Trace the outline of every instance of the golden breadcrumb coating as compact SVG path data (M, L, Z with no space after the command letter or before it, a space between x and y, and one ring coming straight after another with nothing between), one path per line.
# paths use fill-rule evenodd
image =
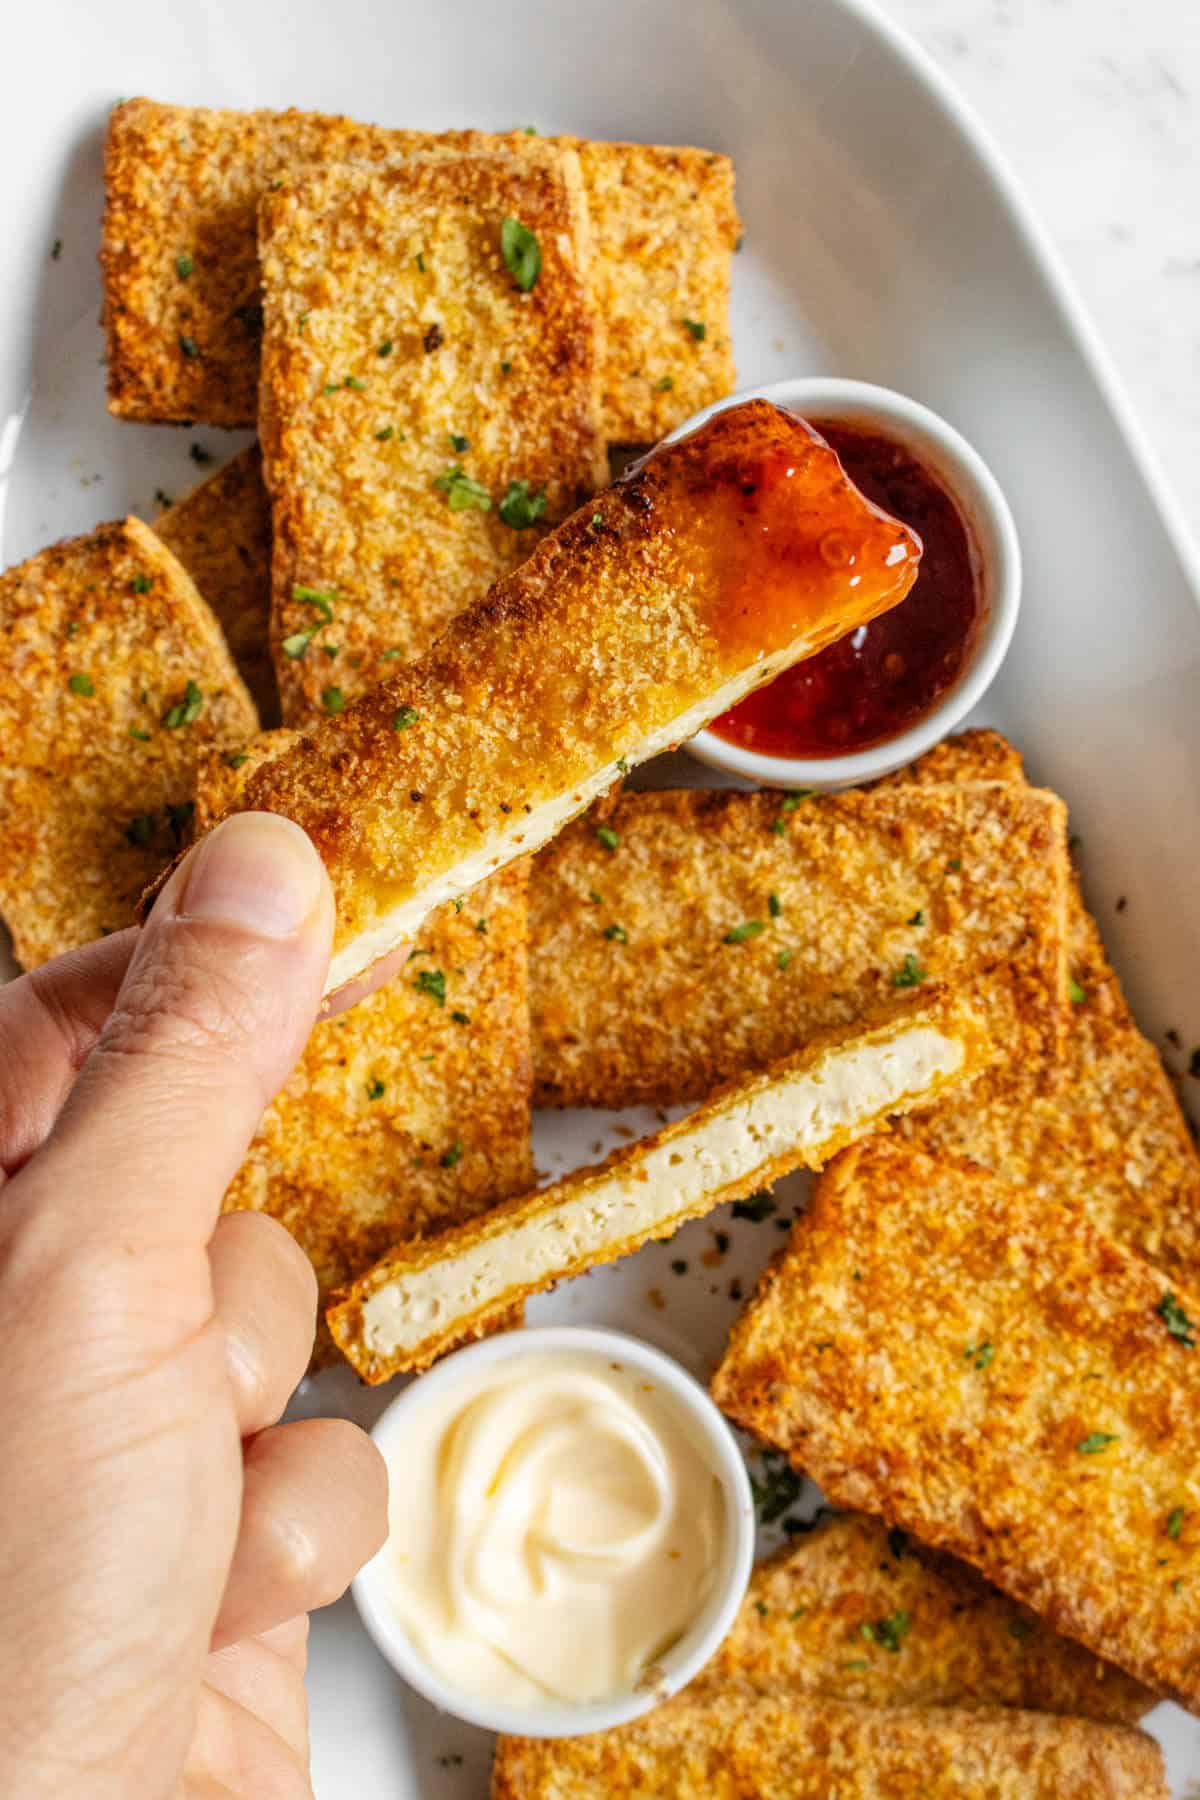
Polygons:
M822 1035L791 1057L725 1087L686 1117L540 1190L498 1206L482 1219L411 1245L398 1245L327 1311L335 1341L366 1381L375 1383L398 1371L424 1367L457 1343L482 1334L505 1309L555 1284L673 1233L686 1221L771 1184L798 1167L819 1167L836 1151L896 1114L928 1102L974 1075L1010 1043L1016 1009L1012 983L996 976L958 993L937 989L918 1001L894 1003L892 1018Z
M286 720L298 724L333 709L430 645L449 620L525 558L539 538L608 480L598 412L598 333L587 287L587 224L577 157L539 144L524 156L411 157L384 171L338 166L265 197L259 213L264 296L260 429L274 533L272 639ZM541 269L528 292L519 286L502 253L503 221L516 219L538 241Z
M256 714L214 618L185 571L149 528L131 517L54 545L0 576L0 912L11 930L16 958L27 968L131 923L138 895L189 835L197 761L212 746L238 744L257 728Z
M859 1514L841 1514L822 1521L816 1529L756 1566L731 1633L689 1689L693 1695L742 1685L763 1693L818 1694L875 1706L1006 1706L1132 1725L1155 1704L1155 1697L1122 1671L1055 1632L1032 1613L989 1586L971 1568Z
M545 141L525 133L427 132L390 130L312 113L213 111L132 99L110 115L105 157L106 201L102 252L111 410L129 418L235 426L255 423L262 310L254 225L258 201L279 183L339 163L387 166L408 155L500 150L531 160ZM603 432L611 443L646 444L734 387L728 308L729 273L738 230L730 159L702 149L594 143L568 137L547 142L578 152L594 220L593 307L612 335L602 368Z
M824 1173L808 1210L735 1327L712 1388L721 1407L815 1478L834 1504L868 1511L964 1559L1059 1630L1194 1710L1200 1700L1200 1299L1097 1231L1080 1208L1046 1201L967 1164L931 1159L894 1136L856 1147Z
M243 804L288 815L310 832L329 869L339 909L330 986L343 986L416 931L428 910L544 842L630 765L685 737L747 690L902 599L916 574L916 546L906 529L868 505L846 480L835 457L797 418L762 401L725 410L679 443L663 447L541 541L527 561L451 624L430 655L378 684L250 778Z
M239 670L254 699L264 728L279 722L279 699L268 639L270 595L271 537L269 502L262 479L261 458L257 446L250 446L158 516L152 527L180 561L215 614Z
M530 988L537 1101L544 1105L621 1107L639 1102L667 1104L698 1097L741 1070L763 1067L819 1030L863 1017L904 984L959 981L1004 958L1026 973L1029 1039L1021 1059L1039 1062L1056 1052L1068 1007L1065 951L1066 811L1056 797L1019 786L984 784L852 791L800 801L778 792L686 791L627 792L578 819L536 858L530 897Z
M493 1768L492 1800L805 1800L1168 1800L1161 1752L1150 1737L1121 1727L1005 1709L880 1708L794 1694L765 1696L734 1693L679 1697L631 1725L582 1737L563 1739L500 1739Z

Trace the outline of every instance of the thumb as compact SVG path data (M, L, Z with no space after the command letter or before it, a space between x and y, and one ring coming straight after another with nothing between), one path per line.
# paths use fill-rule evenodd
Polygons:
M299 1056L316 1017L329 959L334 911L330 882L315 849L301 828L271 813L231 815L193 849L162 890L135 949L111 1015L83 1068L51 1133L22 1178L43 1228L53 1227L53 1210L61 1208L70 1242L89 1236L140 1245L208 1242L224 1194L269 1103Z

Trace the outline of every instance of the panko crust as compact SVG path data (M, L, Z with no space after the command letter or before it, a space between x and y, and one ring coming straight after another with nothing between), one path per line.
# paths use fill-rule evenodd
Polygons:
M491 1800L646 1800L856 1800L1167 1800L1162 1754L1151 1738L1122 1727L1011 1710L865 1707L811 1696L724 1694L693 1698L685 1693L634 1724L573 1739L500 1739L493 1768Z
M256 713L214 618L183 567L147 526L130 517L52 546L0 576L0 910L13 936L15 955L26 969L131 923L138 894L188 838L198 759L212 747L239 744L257 728Z
M239 670L255 702L262 725L269 729L280 723L279 697L268 638L271 556L270 504L262 478L261 456L257 445L251 445L163 512L152 523L155 532L183 565L215 614Z
M876 1706L1004 1706L1132 1725L1155 1704L1155 1697L1126 1674L1050 1629L1032 1613L989 1586L968 1565L926 1549L904 1533L856 1513L825 1518L816 1529L757 1565L730 1634L688 1691L709 1693L740 1685L760 1693L816 1694Z
M612 334L602 371L602 430L610 442L644 445L734 386L728 311L729 272L738 234L731 161L713 151L461 131L435 133L387 129L297 110L241 112L179 107L139 98L119 104L110 116L105 157L106 202L102 252L111 411L128 418L244 427L256 421L261 307L255 232L257 202L277 184L340 162L380 167L409 156L503 150L514 156L532 155L544 143L578 152L595 224L592 305ZM684 320L706 327L700 339Z
M855 1147L826 1170L807 1213L737 1323L711 1389L722 1409L813 1476L834 1504L866 1511L976 1565L988 1580L1155 1691L1200 1707L1200 1362L1195 1351L1200 1299L1098 1232L1079 1208L1044 1201L964 1162L938 1161L889 1136Z
M1055 795L985 782L973 785L856 790L795 802L772 790L626 792L575 821L535 858L530 900L530 990L537 1102L542 1105L620 1107L693 1100L741 1070L759 1068L799 1047L812 1032L868 1015L907 981L960 982L1003 958L1023 974L1029 1040L1016 1060L1039 1067L1055 1057L1067 1022L1065 809ZM729 934L749 929L758 933L730 942Z
M258 227L265 303L259 428L274 531L272 644L287 722L300 725L426 651L451 618L522 561L542 536L607 481L607 460L599 423L599 334L587 287L587 217L577 157L539 142L524 153L408 158L384 170L338 166L264 197ZM514 217L538 239L542 268L530 292L518 288L501 254L501 225ZM504 496L521 481L544 509L540 520L520 529L505 521ZM455 505L467 479L483 504Z

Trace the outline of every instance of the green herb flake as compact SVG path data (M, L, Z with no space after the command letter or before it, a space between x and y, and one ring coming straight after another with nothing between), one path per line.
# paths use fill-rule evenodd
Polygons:
M898 1654L903 1640L911 1630L912 1622L911 1615L906 1609L898 1609L873 1622L874 1640L891 1654Z
M907 922L910 927L920 927L925 925L925 915L923 909L918 909Z
M507 490L499 505L499 516L503 523L516 530L526 529L538 521L545 513L547 502L543 491L531 493L528 480L511 480Z
M502 360L500 364L500 370L503 375L507 375L511 373L513 365L510 360Z
M326 622L332 622L333 616L332 606L337 597L337 589L321 590L304 584L296 583L292 589L292 599L296 602L308 604L318 611Z
M407 705L397 709L393 716L392 729L397 732L405 730L412 726L419 717L418 711L411 706Z
M238 751L226 755L224 761L231 770L236 770L242 767L249 760L247 751Z
M455 1167L460 1161L464 1152L464 1147L461 1140L455 1140L451 1145L442 1155L440 1159L440 1166L447 1169Z
M707 335L707 327L705 322L684 318L681 322L696 343L704 341Z
M484 917L480 917L475 922L475 929L477 933L486 934L488 930L488 920Z
M415 264L419 272L425 273L426 269L423 254L422 252L417 252L414 258Z
M869 1667L869 1663L863 1659L853 1659L842 1664L842 1668L846 1671L866 1671Z
M768 910L771 917L776 919L781 916L783 909L782 903L779 894L773 891L768 895Z
M394 434L394 427L390 424L377 429L374 435L377 442L385 442L390 441Z
M957 872L961 870L962 866L961 859L955 858L947 862L946 866L947 872Z
M674 378L669 375L664 375L656 384L657 391L663 393L669 392L673 390L675 385Z
M324 653L330 660L336 659L340 652L340 645L327 642L321 646Z
M523 292L531 291L540 275L542 263L540 248L535 234L514 217L507 217L502 221L500 233L500 248L505 265L515 284Z
M462 454L469 450L470 446L469 439L462 435L454 433L449 433L449 440L456 453Z
M1170 1335L1178 1341L1184 1349L1193 1349L1196 1344L1195 1332L1196 1326L1184 1310L1173 1293L1168 1291L1163 1296L1156 1309L1157 1314L1164 1322Z
M178 339L179 348L184 357L190 360L198 358L200 353L195 341L190 335L181 335Z
M601 825L596 828L596 836L600 844L609 852L614 852L618 847L620 840L619 833L609 825Z
M56 238L53 242L50 253L51 260L58 261L61 256L64 241L60 238Z
M777 1210L777 1203L767 1191L759 1191L745 1199L735 1202L732 1207L732 1217L758 1223L773 1215Z
M784 949L778 953L776 960L776 965L779 970L783 971L787 969L792 959L792 951L788 949Z
M780 1519L801 1496L803 1481L780 1454L768 1451L763 1453L761 1480L751 1473L750 1482L753 1497L762 1525L769 1525Z
M309 645L316 631L316 627L311 627L290 635L282 640L281 647L285 655L294 660L300 660L305 657Z
M200 467L205 467L211 464L213 460L213 453L205 446L198 442L193 442L189 448L190 459Z
M392 354L394 347L393 339L384 339L377 347L377 355L382 358L386 358Z
M629 940L627 931L623 926L617 923L613 923L604 928L602 935L605 939L623 944L627 944Z
M1071 978L1068 984L1068 991L1071 1002L1076 1005L1083 1005L1087 999L1087 993L1075 979Z
M461 1025L465 1025L470 1023L470 1016L466 1011L459 1009L454 1009L451 1014L452 1021Z
M186 685L183 698L170 707L164 716L162 722L167 729L175 730L194 723L201 713L203 706L203 694L194 680L189 679Z
M191 276L194 270L194 259L188 252L182 252L177 255L175 263L176 273L180 279L185 280Z
M761 1600L755 1601L755 1609L761 1617L766 1617L769 1613L769 1606Z
M1185 1516L1185 1509L1177 1506L1169 1515L1165 1527L1167 1537L1175 1542L1180 1538Z
M983 1370L987 1368L995 1357L995 1347L989 1339L977 1345L968 1345L963 1352L964 1359L971 1362L976 1370Z
M474 507L488 512L492 505L491 497L483 486L469 477L461 465L456 464L448 467L443 474L434 480L434 487L445 494L451 511L458 512Z
M142 742L147 742L151 741L151 734L138 726L130 727L129 736L132 738Z
M152 579L146 575L140 573L133 577L131 584L132 591L137 594L146 594L152 586Z
M142 813L131 818L124 828L124 835L130 846L142 848L149 846L153 839L156 825L155 815L151 813Z
M892 975L892 986L899 988L907 988L917 986L926 979L927 972L920 964L916 956L910 952L905 957L901 968Z
M367 1098L371 1101L375 1101L383 1097L385 1090L385 1082L374 1076L366 1085Z
M415 990L431 998L438 1005L444 1007L446 996L446 978L442 969L424 969L418 972L412 985Z
M759 936L765 929L765 922L759 919L749 919L732 928L724 935L723 942L727 944L740 944Z
M1076 1445L1077 1452L1086 1455L1095 1455L1101 1453L1112 1443L1118 1440L1118 1434L1111 1434L1097 1431L1090 1433Z
M94 693L94 687L92 679L87 673L78 672L72 674L69 678L68 685L71 692L84 697L92 697Z
M322 703L326 712L330 714L340 714L344 709L346 703L344 693L339 687L331 685L324 689L322 695Z
M155 492L155 503L162 509L168 509L174 504L172 496L160 487Z

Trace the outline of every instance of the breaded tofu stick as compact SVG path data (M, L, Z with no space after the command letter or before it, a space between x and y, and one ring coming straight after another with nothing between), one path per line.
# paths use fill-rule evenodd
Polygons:
M735 1327L712 1390L722 1408L813 1476L834 1503L867 1511L977 1565L989 1580L1153 1689L1200 1707L1200 1356L1200 1301L1137 1256L1100 1235L1078 1209L1045 1202L964 1163L938 1162L891 1137L854 1149L827 1171L804 1218Z
M535 859L531 893L530 991L537 1100L542 1105L619 1107L693 1100L741 1070L763 1067L822 1029L863 1017L894 993L927 981L956 982L1004 959L1025 972L1029 1042L1015 1062L1038 1067L1058 1051L1068 1012L1065 928L1067 857L1064 807L1056 797L1018 785L991 784L844 792L802 800L772 791L627 792L576 820Z
M1089 1721L998 1709L879 1708L792 1694L761 1696L732 1693L679 1697L631 1725L582 1737L563 1739L500 1739L493 1768L492 1800L729 1800L1168 1800L1162 1756L1155 1742L1139 1732Z
M271 561L270 507L262 477L260 451L253 444L159 515L152 528L182 564L214 612L237 665L256 704L262 725L268 728L279 723L279 698L268 638Z
M1072 1002L1056 1080L1051 1088L1027 1061L1018 1059L988 1071L973 1088L969 1103L933 1108L902 1124L903 1132L932 1153L965 1156L1048 1199L1065 1192L1086 1210L1095 1227L1173 1273L1187 1285L1200 1289L1200 1157L1174 1087L1153 1044L1139 1032L1073 873L1067 882L1067 933ZM1024 778L1019 754L997 734L974 732L946 741L907 772L911 781L924 783Z
M337 1018L318 1021L298 1065L265 1114L256 1137L225 1198L225 1210L263 1210L279 1220L307 1252L317 1274L321 1306L332 1289L353 1280L398 1240L473 1217L495 1202L526 1190L532 1181L529 1032L525 974L527 864L520 862L480 886L460 913L448 905L430 917L406 964L385 986ZM211 757L200 773L196 817L200 830L225 811L254 766L286 747L291 734L281 731L254 739L240 758ZM314 1362L329 1362L335 1348L320 1316Z
M841 1513L756 1566L732 1631L690 1688L691 1693L719 1691L739 1683L758 1692L810 1693L877 1706L1006 1706L1132 1725L1155 1704L1155 1697L1120 1670L1063 1637L986 1583L968 1566L933 1551L863 1515Z
M290 816L312 835L331 875L339 911L329 988L344 986L417 931L428 912L515 858L538 848L630 766L683 739L751 689L902 599L915 577L918 545L910 532L869 505L848 482L832 452L792 415L759 400L725 410L684 440L661 448L541 542L527 561L451 624L428 658L389 677L251 777L243 803Z
M406 155L504 150L519 157L534 156L541 141L526 134L434 133L390 130L310 113L211 111L135 99L120 104L110 116L105 158L106 201L102 255L111 411L133 419L249 426L256 420L261 303L256 245L258 200L278 183L339 163L392 164ZM595 309L612 334L602 369L602 430L610 442L646 445L734 387L728 304L730 260L739 235L730 159L701 149L593 143L565 137L549 143L578 151L594 223L592 277Z
M138 894L189 836L197 762L211 746L237 745L257 728L256 714L215 620L185 571L149 528L131 517L52 546L0 576L0 910L12 934L16 958L27 968L131 923Z
M650 1240L671 1236L683 1223L774 1182L800 1166L819 1167L840 1148L902 1113L969 1079L1002 1051L1013 995L1005 983L983 981L974 993L933 992L884 1022L831 1033L765 1071L731 1083L686 1117L614 1153L608 1160L492 1210L484 1219L413 1245L398 1245L326 1314L335 1340L366 1381L377 1382L399 1371L424 1367L458 1342L480 1335L501 1311L563 1280L628 1254Z
M607 482L607 458L599 421L599 335L587 283L587 221L578 158L540 144L519 159L509 154L407 158L386 171L338 166L263 198L259 242L265 294L259 426L274 532L272 639L286 722L297 725L340 707L402 662L424 653L451 618L522 561L543 534Z

